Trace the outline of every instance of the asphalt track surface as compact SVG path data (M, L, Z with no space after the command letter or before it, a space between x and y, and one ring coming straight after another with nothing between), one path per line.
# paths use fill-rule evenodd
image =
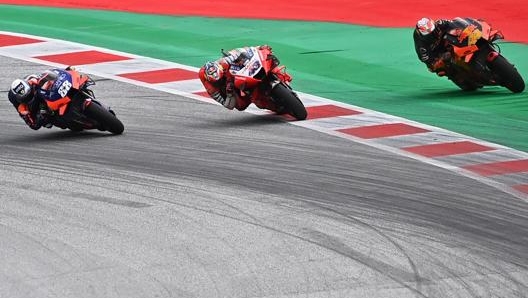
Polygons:
M97 84L93 89L100 100L112 106L126 127L122 136L98 132L75 133L58 129L30 131L7 101L5 90L14 77L43 70L44 66L0 57L0 81L4 99L0 103L0 176L0 297L344 297L528 297L528 203L496 189L446 170L350 141L287 124L276 116L259 116L226 110L219 106L97 77Z

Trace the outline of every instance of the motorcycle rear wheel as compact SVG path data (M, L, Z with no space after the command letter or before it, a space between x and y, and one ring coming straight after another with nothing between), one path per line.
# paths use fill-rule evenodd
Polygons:
M112 113L108 110L97 103L93 102L85 108L85 112L87 116L94 120L101 125L101 129L106 130L114 134L122 134L124 130L124 126L122 122Z
M279 105L283 105L288 113L298 120L305 120L307 117L307 113L306 109L303 104L294 92L283 83L280 83L275 85L271 92L271 96Z
M515 67L505 58L501 55L498 55L493 61L489 62L489 66L492 71L497 75L500 80L500 84L508 89L514 93L518 93L522 92L525 88L525 83L523 79Z

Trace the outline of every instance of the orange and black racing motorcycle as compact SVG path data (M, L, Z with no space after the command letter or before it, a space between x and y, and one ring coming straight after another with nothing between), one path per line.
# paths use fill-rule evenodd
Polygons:
M69 129L73 131L78 131L96 129L102 131L108 131L114 134L121 134L124 130L124 125L116 116L114 111L97 100L96 101L93 91L88 88L96 83L86 74L80 72L70 67L64 69L53 69L45 72L39 79L39 85L38 94L42 98L45 105L41 107L46 111L46 116L49 122L54 126L64 129Z
M446 63L446 76L461 89L467 91L472 91L487 86L502 86L515 93L523 92L525 86L525 82L515 67L500 53L500 49L495 41L505 38L499 30L494 30L488 23L483 20L471 18L462 18L458 17L453 20L444 38L444 41L450 57L450 62Z

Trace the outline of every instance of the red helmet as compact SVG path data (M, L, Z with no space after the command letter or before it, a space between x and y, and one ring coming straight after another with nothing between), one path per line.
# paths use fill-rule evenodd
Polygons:
M424 17L417 22L416 27L418 31L421 35L427 35L431 33L435 30L435 23L432 19Z
M207 62L204 67L205 71L204 70L206 80L213 83L223 78L224 74L224 69L221 64L215 61L213 62Z

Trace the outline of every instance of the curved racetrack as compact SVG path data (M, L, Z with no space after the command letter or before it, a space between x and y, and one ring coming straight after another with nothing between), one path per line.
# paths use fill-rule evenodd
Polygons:
M14 77L43 70L43 66L0 57L2 87L0 145L0 195L0 297L344 297L528 297L528 203L496 189L443 169L346 140L288 124L276 117L228 111L219 106L105 79L98 79L94 90L97 97L112 106L127 128L121 137L98 132L74 133L58 129L30 131L7 101L5 90Z

